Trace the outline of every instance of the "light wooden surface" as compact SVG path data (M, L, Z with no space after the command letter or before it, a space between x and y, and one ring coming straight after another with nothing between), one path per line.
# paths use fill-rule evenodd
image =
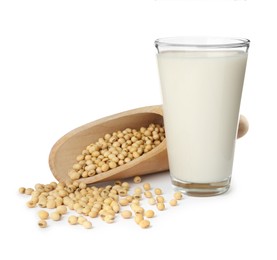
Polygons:
M142 126L147 126L151 123L163 124L163 115L161 106L150 106L127 111L100 119L77 128L69 132L56 142L51 151L49 157L49 165L52 172L56 179L61 182L70 180L68 173L72 168L72 166L76 161L76 156L88 145L97 141L99 137L103 137L106 133L110 133L127 128L131 128L138 129ZM166 144L166 139L162 143L151 151L122 166L110 170L104 173L93 175L95 176L79 179L86 183L94 183L104 181L108 181L116 179L121 179L141 175L165 171L169 169L168 162ZM241 116L239 125L238 138L239 138L246 134L248 127L248 123L245 117Z

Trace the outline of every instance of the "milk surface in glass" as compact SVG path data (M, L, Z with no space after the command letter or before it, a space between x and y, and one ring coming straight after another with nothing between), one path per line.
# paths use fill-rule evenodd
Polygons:
M220 182L231 177L237 130L240 104L247 57L247 52L233 51L166 51L158 54L158 64L163 97L163 107L169 159L170 173L173 178L182 182L205 183Z

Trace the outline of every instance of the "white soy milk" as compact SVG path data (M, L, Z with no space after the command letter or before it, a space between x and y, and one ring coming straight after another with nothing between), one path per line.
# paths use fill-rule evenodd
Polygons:
M163 96L163 105L167 143L171 176L180 181L198 183L207 183L223 181L231 176L238 122L240 102L248 53L231 51L216 51L182 52L177 51L175 52L163 52L158 54L158 63L160 74L160 78Z

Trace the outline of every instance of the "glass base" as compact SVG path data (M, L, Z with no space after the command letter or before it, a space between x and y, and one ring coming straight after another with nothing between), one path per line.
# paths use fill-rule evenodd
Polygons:
M190 196L196 196L200 197L211 196L219 195L224 193L229 190L231 179L231 177L220 182L204 183L195 183L182 181L172 178L172 183L174 187L174 189L186 194Z

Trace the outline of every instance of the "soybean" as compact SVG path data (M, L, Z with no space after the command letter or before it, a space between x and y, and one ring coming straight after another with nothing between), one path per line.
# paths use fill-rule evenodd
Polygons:
M54 212L50 214L50 218L55 221L59 221L61 219L61 215L57 212Z
M181 200L183 196L181 192L179 191L174 193L174 198L177 200Z
M91 229L92 227L92 223L89 221L85 220L82 224L83 227L87 229Z
M140 220L139 224L141 228L148 228L150 225L150 221L149 220L145 220L145 219L141 221Z
M76 225L78 222L78 217L74 216L75 215L71 215L70 217L69 215L68 222L68 223L72 225Z
M171 206L176 206L177 205L177 201L174 197L174 199L171 199L169 203Z
M128 210L125 210L121 212L121 216L125 219L128 219L132 217L132 212Z
M45 220L48 219L49 215L49 213L47 211L43 210L42 210L38 212L38 215L41 220Z
M46 228L47 226L47 222L44 220L39 220L38 222L38 226L41 228Z

